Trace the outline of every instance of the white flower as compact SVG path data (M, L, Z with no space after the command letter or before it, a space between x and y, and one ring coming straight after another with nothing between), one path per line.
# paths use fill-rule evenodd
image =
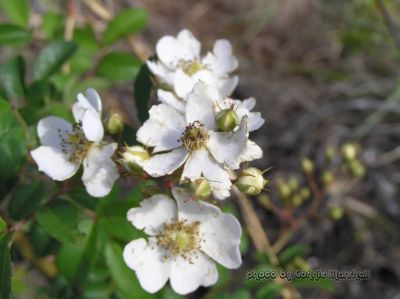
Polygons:
M124 248L123 257L126 264L135 271L141 285L148 293L154 293L161 289L169 279L171 285L175 292L183 295L195 291L200 285L205 287L215 284L218 279L218 274L215 261L229 269L237 269L241 264L241 257L239 249L241 230L240 224L234 216L222 212L215 206L202 201L195 202L185 190L180 188L174 188L172 192L176 202L167 196L159 194L142 201L140 207L131 209L128 213L127 218L136 228L141 229L149 236L147 241L143 238L132 241Z
M102 142L104 131L101 119L101 111L102 107L100 98L96 91L92 89L87 89L86 97L81 94L78 95L78 100L73 107L73 114L76 121L75 126L61 118L55 117L47 117L40 120L37 129L37 133L42 145L30 153L41 171L56 181L63 181L73 176L78 170L82 163L84 168L82 179L85 186L89 194L95 197L101 197L108 194L119 175L115 164L111 158L117 148L117 143L106 144Z
M215 132L215 100L218 96L217 91L202 82L198 82L187 98L184 115L168 105L160 104L152 107L149 112L150 117L137 132L137 140L146 145L154 148L152 157L145 161L143 169L151 176L157 177L173 173L177 169L184 164L181 180L188 179L192 181L201 177L205 178L209 181L214 197L220 199L228 198L231 182L227 169L239 169L240 158L246 149L248 132L246 122L248 117L243 117L239 128L234 132Z
M235 88L238 82L238 77L230 75L238 66L238 62L236 58L233 54L231 45L229 41L222 39L216 41L212 52L208 52L205 56L201 56L201 46L199 41L194 37L190 31L184 29L178 33L177 37L169 36L165 36L159 40L156 46L158 62L148 61L147 64L152 73L158 77L163 82L172 87L177 95L182 98L186 96L193 88L196 82L200 80L218 89L221 94L225 96L231 94Z

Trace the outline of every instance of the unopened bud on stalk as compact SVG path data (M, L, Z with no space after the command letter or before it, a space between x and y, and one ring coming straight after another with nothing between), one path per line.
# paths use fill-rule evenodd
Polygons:
M343 208L339 207L331 207L329 211L329 216L331 219L336 221L341 219L343 217L344 213L344 212Z
M342 148L342 158L346 161L351 161L355 159L357 155L357 149L355 145L353 144L344 144Z
M352 176L356 178L363 177L365 174L365 168L361 163L359 160L354 160L349 163L349 169Z
M141 146L132 146L128 147L124 147L123 149L123 153L121 155L121 162L129 172L136 174L138 174L142 173L142 169L143 163L145 160L149 159L150 155L149 155L148 151Z
M334 176L332 172L327 170L324 170L322 174L322 181L324 185L324 186L328 186L331 185L334 180Z
M240 191L247 195L253 195L251 196L257 195L262 191L264 187L268 182L269 181L264 179L262 171L256 168L252 167L243 170L240 174L236 183L236 185Z
M333 158L334 160L335 153L335 149L331 146L329 146L325 148L324 155L325 162L328 163L332 162Z
M310 191L307 187L303 187L303 189L302 187L299 193L301 197L305 200L306 200L310 197L311 193L310 195Z
M286 182L282 181L279 181L277 185L278 196L283 200L287 200L291 194L291 190L289 186Z
M117 113L112 113L106 118L105 123L105 127L107 132L113 135L121 133L123 129L124 124L123 119L121 115Z
M225 109L219 112L216 117L216 124L218 129L223 132L229 132L234 130L238 123L238 117L236 113L234 112L233 108L228 108L230 109Z
M298 194L295 195L291 197L291 202L294 207L297 207L301 205L304 201L304 199Z
M193 193L195 196L203 199L208 198L211 194L211 188L209 182L204 178L200 178L195 180L192 182Z
M296 192L296 189L297 191L299 185L298 180L294 177L290 177L288 181L288 185L292 193Z
M301 161L301 167L302 171L306 174L311 174L313 172L314 166L313 162L308 158L304 157Z

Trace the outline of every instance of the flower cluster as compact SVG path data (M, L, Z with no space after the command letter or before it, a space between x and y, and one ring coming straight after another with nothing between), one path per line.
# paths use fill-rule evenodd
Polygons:
M229 98L238 82L238 77L232 74L239 65L227 40L216 40L212 51L202 56L199 41L187 30L182 30L176 37L166 36L157 43L156 50L157 58L147 61L147 65L158 84L157 96L160 103L151 107L148 118L138 130L136 138L143 146L121 146L116 156L117 144L103 141L104 133L116 134L122 130L122 121L117 114L105 119L105 131L102 119L102 104L96 91L89 89L84 97L81 93L73 107L74 125L58 117L46 117L39 122L37 131L42 145L30 153L40 169L53 179L59 181L65 180L74 175L83 163L83 182L89 194L95 197L102 197L109 193L119 174L116 162L122 164L121 171L140 176L145 172L152 177L169 176L168 180L181 187L171 187L172 197L162 194L157 194L143 200L139 207L132 208L126 217L138 229L143 229L148 236L147 240L143 238L130 242L125 248L123 255L126 264L135 271L142 288L151 293L160 290L168 280L175 291L181 295L195 291L200 286L211 286L218 278L215 262L231 269L238 268L241 264L239 246L241 235L241 226L236 218L205 201L212 198L222 200L228 198L233 184L248 195L256 195L263 189L266 183L260 170L252 167L243 169L242 165L263 156L262 148L249 139L249 132L256 130L265 123L260 113L252 111L256 103L254 98L240 100ZM239 175L234 172L240 169Z

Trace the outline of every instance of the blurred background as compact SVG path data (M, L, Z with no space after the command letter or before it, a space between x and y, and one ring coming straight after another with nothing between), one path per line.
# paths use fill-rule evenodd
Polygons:
M27 75L29 79L29 61L33 61L49 39L62 38L75 41L81 45L69 65L71 76L57 77L52 81L62 87L61 92L67 104L74 102L76 92L91 86L99 89L106 108L123 115L125 121L135 129L140 125L132 97L134 87L132 78L139 70L140 62L154 53L154 46L159 38L165 35L176 35L182 28L189 28L202 43L204 52L210 49L217 38L227 38L233 45L234 52L239 60L239 85L232 97L242 99L254 96L257 100L256 111L260 111L266 119L264 126L253 134L253 139L264 149L264 158L254 163L262 169L273 167L265 175L270 181L268 193L251 200L252 208L273 244L285 230L285 217L276 213L274 206L285 206L285 195L281 192L287 184L305 185L307 181L302 174L300 161L306 157L314 162L316 181L325 184L321 205L315 217L308 220L285 241L285 245L298 244L307 249L297 262L313 269L371 269L371 280L360 281L350 280L333 282L333 286L314 286L297 291L305 298L400 298L400 205L399 194L400 172L400 88L398 77L400 66L400 0L366 0L329 1L317 0L184 0L101 0L62 1L36 0L30 2L29 27L33 36L28 46L19 50L27 62ZM264 263L265 259L257 254L250 236L243 251L244 266L238 271L233 271L228 282L217 288L224 290L224 295L217 296L219 291L200 290L188 298L217 298L233 294L234 298L252 298L255 293L258 298L292 298L290 294L270 291L258 292L267 281L261 281L252 286L244 285L244 272ZM115 43L97 46L108 23L117 13L132 7L141 7L149 14L145 28ZM39 295L31 288L49 288L50 281L42 278L29 264L15 264L14 287L24 289L15 298L59 298L48 295ZM345 144L350 144L357 152L358 174L353 168L353 180L344 175L342 161L332 168L325 163L327 153L331 154L333 162L342 159ZM126 53L136 58L126 62L131 68L115 75L111 66L104 62L104 56L111 52ZM14 48L1 47L0 62L4 62L15 54ZM234 202L232 206L242 218L238 203ZM112 298L97 292L92 298ZM7 16L2 14L0 21L7 22ZM56 106L50 110L62 114Z

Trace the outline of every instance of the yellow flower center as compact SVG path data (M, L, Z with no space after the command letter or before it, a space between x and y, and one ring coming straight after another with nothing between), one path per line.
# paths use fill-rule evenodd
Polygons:
M196 60L183 60L179 62L178 67L183 70L183 72L187 74L189 76L191 76L199 71L205 67L198 61Z
M182 137L177 141L183 142L182 143L190 153L191 152L201 149L206 145L209 137L207 131L202 123L198 121L194 121L194 122L189 124L185 129L186 130L182 133Z
M184 221L180 221L164 224L163 230L161 234L157 238L157 244L167 250L169 254L163 257L166 259L170 258L174 258L178 256L182 257L192 263L192 259L196 254L200 247L201 239L199 233L199 226L200 222L196 221L197 222L188 223L185 219Z
M61 129L58 129L59 136L61 140L61 146L63 154L70 154L69 161L76 163L80 163L86 155L92 143L92 142L88 141L85 136L83 132L81 122L74 125L72 133L68 134L66 138L61 135ZM67 133L67 131L64 132Z

